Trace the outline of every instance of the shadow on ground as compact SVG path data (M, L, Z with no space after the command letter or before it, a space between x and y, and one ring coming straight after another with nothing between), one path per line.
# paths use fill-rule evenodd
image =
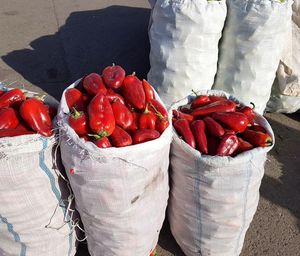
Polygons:
M112 6L104 9L76 12L71 13L64 24L56 34L44 36L34 40L30 43L31 49L22 49L11 52L2 57L3 61L19 73L29 82L41 88L58 99L66 86L75 80L90 72L101 72L105 66L115 63L123 66L128 73L136 72L138 77L145 78L149 68L149 56L148 24L150 13L150 9L119 6Z

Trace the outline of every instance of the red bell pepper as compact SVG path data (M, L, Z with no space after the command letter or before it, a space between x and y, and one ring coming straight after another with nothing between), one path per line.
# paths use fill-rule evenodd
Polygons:
M33 130L44 136L48 137L52 135L52 124L48 109L43 103L43 102L35 98L30 98L26 100L22 103L22 104L19 111L21 116L28 126Z
M234 112L236 108L236 103L232 101L228 100L224 100L226 101L217 101L201 107L194 109L191 114L192 115L196 118L197 118L200 116L208 115L213 113L216 112Z
M264 147L271 146L273 143L272 138L269 134L258 131L255 131L248 128L248 129L245 130L243 134L243 138L253 145L259 147Z
M111 104L113 112L115 119L116 125L120 126L121 128L126 129L131 126L133 122L133 118L132 114L128 108L118 100L116 100Z
M107 148L112 147L112 146L108 138L106 137L102 137L98 135L92 134L87 135L94 138L93 142L97 147L102 148Z
M78 135L82 136L88 133L88 122L87 117L85 113L81 111L77 111L74 107L73 110L70 116L69 117L69 124L74 130Z
M119 94L115 92L111 89L108 89L106 95L106 96L108 99L110 103L112 103L117 100L118 100L123 104L125 104L124 98Z
M197 148L201 153L206 154L208 153L207 140L205 132L205 122L202 120L196 120L192 122L190 126L195 139L196 140Z
M174 122L173 125L178 134L182 136L185 142L191 146L191 147L196 148L196 144L194 136L191 130L189 122L185 119L179 119Z
M104 94L106 94L107 90L100 75L96 73L92 73L83 78L83 86L86 91L89 95L93 96L99 93Z
M70 111L74 106L77 110L82 111L87 108L86 107L87 104L85 103L83 94L78 89L74 88L70 88L66 90L65 95L66 102Z
M242 108L238 109L238 112L240 112L246 115L250 124L254 124L254 122L256 115L254 111L255 106L254 103L251 102L252 106L253 106L252 108L248 106L243 106Z
M1 109L0 110L0 129L12 129L16 128L19 124L19 120L16 111L12 108L3 108Z
M212 114L212 118L226 126L226 127L231 129L235 131L236 132L244 132L247 127L249 123L247 116L242 113L238 112L216 112Z
M16 129L0 129L0 138L7 137L13 137L17 136L26 135L35 134L35 132L31 131L27 131Z
M110 138L111 144L115 147L123 147L128 146L132 144L132 139L130 135L125 130L118 126L116 126L114 131L109 138Z
M149 110L153 112L153 113L160 114L165 118L168 119L168 113L166 109L158 100L154 99L153 99L148 102L149 106Z
M15 106L15 105L19 106L26 98L24 94L21 89L16 88L6 92L0 96L0 109L6 107Z
M147 102L153 99L155 99L155 94L153 89L151 85L144 79L142 80L143 88L145 93L146 101Z
M237 153L242 153L242 152L250 150L254 148L254 146L250 143L246 141L239 137L238 138L239 144L238 146Z
M212 118L208 116L203 119L204 123L205 121L206 126L206 130L208 134L215 137L219 137L223 136L225 132L223 127L216 121Z
M150 111L149 112L148 105L149 104L147 104L144 112L140 115L139 122L139 129L152 129L154 130L156 125L157 115Z
M102 137L108 136L111 135L115 128L115 120L113 111L111 105L108 100L103 94L99 93L92 99L88 107L88 115L90 127L93 132Z
M185 113L181 112L181 111L173 109L172 111L173 115L174 118L175 116L175 119L185 119L189 121L190 122L194 121L194 117L192 115Z
M158 131L150 129L140 129L133 132L132 139L134 144L137 144L149 141L156 139L160 137L160 133Z
M207 136L208 154L214 157L217 153L217 147L218 149L219 139L217 137Z
M121 88L122 92L122 94L127 104L139 110L144 110L146 105L146 98L142 83L134 74L133 75L129 75L124 78L123 84Z
M197 95L196 92L192 91L195 93L196 97L191 103L191 109L193 109L209 104L211 102L209 96L207 95Z
M125 78L126 74L124 69L121 66L115 65L113 62L112 66L107 66L102 72L102 76L104 81L107 86L108 87L114 89L118 89L122 84Z
M222 138L218 146L217 151L217 155L222 156L232 156L238 148L239 143L238 140L237 136L234 134L225 134Z

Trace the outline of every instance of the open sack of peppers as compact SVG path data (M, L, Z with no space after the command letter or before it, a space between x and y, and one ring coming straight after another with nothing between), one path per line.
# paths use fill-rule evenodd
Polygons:
M112 65L97 73L92 73L80 79L66 89L63 94L58 111L58 125L60 129L60 140L62 159L75 195L76 206L81 216L87 236L88 248L91 255L140 255L149 256L157 244L159 234L165 215L169 190L168 181L169 152L172 135L170 121L165 107L152 87L146 80L140 80L136 75L126 75L125 70L117 65Z
M221 91L197 91L198 96L190 95L172 106L174 133L171 149L170 165L171 187L168 214L171 230L176 240L186 255L205 255L226 256L239 255L242 249L244 238L258 205L260 184L264 173L264 166L267 154L274 144L274 134L269 124L265 118L254 111L251 106L245 106L236 99Z
M67 210L68 204L67 200L70 193L65 182L57 174L63 171L60 161L60 156L57 150L58 141L52 128L52 118L55 112L58 102L50 96L45 96L44 101L35 97L35 93L19 89L1 90L0 103L0 143L1 147L0 170L0 234L0 255L43 255L47 254L52 255L74 255L76 251L75 244L76 240Z

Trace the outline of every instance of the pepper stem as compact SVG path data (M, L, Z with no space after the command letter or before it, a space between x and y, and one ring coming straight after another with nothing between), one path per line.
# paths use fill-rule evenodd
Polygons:
M255 104L252 102L249 103L252 105L252 109L255 109Z
M155 113L161 120L165 118L161 113L162 112L159 112L151 102L149 102L152 108L154 109Z
M192 89L192 92L197 96L199 95Z
M75 119L80 118L82 114L80 113L82 112L77 111L75 107L72 107L72 115Z

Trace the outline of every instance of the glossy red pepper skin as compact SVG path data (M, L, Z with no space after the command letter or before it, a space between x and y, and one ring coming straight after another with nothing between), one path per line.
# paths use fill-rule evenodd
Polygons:
M207 140L205 132L205 122L202 120L194 120L190 125L191 129L195 139L197 146L197 148L201 153L206 154L208 153Z
M111 104L113 112L115 119L116 125L120 126L121 128L126 129L131 126L133 122L133 118L132 114L128 108L118 100L116 100Z
M6 92L0 96L0 109L6 107L15 106L13 105L17 105L19 106L26 98L24 94L20 89L16 88Z
M107 86L108 87L114 89L118 89L122 84L124 80L126 75L125 71L121 66L113 64L112 66L107 66L102 72L102 76L104 81Z
M212 114L212 118L217 121L236 132L241 132L245 131L245 130L249 124L249 122L247 116L242 113L238 112L216 112Z
M17 136L26 135L35 134L35 132L31 131L27 131L16 129L0 129L0 138L7 137L13 137Z
M217 154L217 150L219 142L219 139L217 137L207 136L207 141L208 151L208 155L215 156Z
M130 134L120 127L118 126L117 125L114 131L109 138L111 143L114 147L123 147L127 146L132 145L133 142L131 137Z
M234 134L225 134L222 138L219 144L216 152L218 156L232 156L238 148L239 143L238 140L237 136Z
M155 94L152 86L144 79L142 80L143 88L145 93L146 101L147 102L153 99L155 99Z
M82 136L88 133L88 121L87 117L85 113L81 111L77 111L74 107L73 110L70 116L69 117L69 124L74 130L78 135Z
M4 94L5 93L7 92L3 90L0 90L0 96Z
M21 121L17 127L15 129L22 131L31 131L29 127L23 122Z
M255 124L251 126L248 128L255 131L264 132L262 133L267 133L267 130L263 127L257 124Z
M83 141L87 141L85 142L90 141L91 141L91 137L87 134L81 136L79 137L85 140ZM105 136L104 138L106 138Z
M75 88L70 88L66 90L65 95L66 102L70 111L74 106L77 110L82 111L86 108L86 103L85 105L84 98L82 92Z
M44 136L48 137L52 135L52 122L49 113L48 109L43 103L43 102L35 98L29 98L23 102L20 108L19 112L21 116L28 126L33 130Z
M133 142L134 144L138 144L142 143L156 139L160 137L160 133L158 131L150 129L139 129L135 131L134 131L132 136Z
M119 94L115 92L111 89L108 89L106 95L106 96L108 99L110 103L112 103L117 100L118 100L123 104L125 104L124 98Z
M93 135L89 134L90 137L94 137L93 143L99 148L107 148L112 147L112 146L108 138L106 137L102 137L98 135Z
M273 143L272 138L269 134L258 131L255 131L250 129L246 129L243 134L243 138L247 141L253 145L257 147L264 147L271 146Z
M173 109L172 111L173 115L174 118L179 119L185 119L189 121L190 122L194 121L194 117L192 115L185 113L182 112L178 110Z
M4 108L0 109L0 129L12 129L16 128L19 124L19 118L18 120L17 112L12 108Z
M166 129L167 127L168 129L169 123L168 119L159 117L160 118L157 118L155 126L155 130L157 130L161 135Z
M211 104L212 102L221 101L227 101L227 98L223 96L219 96L211 95L209 97Z
M194 136L191 130L189 122L185 119L179 119L174 122L173 125L178 134L182 136L185 142L191 146L192 148L196 148L196 144Z
M239 144L238 146L237 153L241 153L252 149L255 147L252 144L246 141L239 137L238 138Z
M149 106L149 110L159 115L161 114L163 117L168 119L168 113L166 109L158 100L154 99L153 99L148 102Z
M126 76L123 82L123 84L121 88L122 94L127 104L128 104L134 108L140 110L144 110L146 105L146 98L142 83L135 75L129 75L127 76Z
M236 103L233 103L235 102L228 100L224 100L226 101L217 101L201 107L194 109L191 114L192 115L196 118L206 115L213 114L211 113L218 112L234 112L236 109Z
M154 130L156 125L156 121L158 117L157 115L150 111L149 112L148 105L147 104L145 111L140 115L139 122L139 129L152 129Z
M96 73L92 73L83 78L83 86L86 91L89 95L93 96L99 93L104 94L106 94L107 90L103 81L100 75Z
M209 96L205 95L200 95L196 97L191 103L191 109L193 109L203 106L207 105L211 102Z
M248 106L244 106L237 111L240 112L246 115L250 124L254 124L254 122L256 115L254 111L255 106L252 102L251 104L253 105L253 108L252 108Z
M131 133L138 129L139 129L139 119L141 115L141 114L134 111L132 112L130 113L132 113L133 121L131 125L132 126L130 126L125 130L130 133Z
M223 127L216 121L212 118L208 116L203 119L206 125L206 129L207 133L214 137L220 137L224 135L225 133L225 131Z
M88 107L88 113L89 125L92 131L102 137L105 137L111 135L115 128L115 119L111 105L105 95L99 93L92 99Z

